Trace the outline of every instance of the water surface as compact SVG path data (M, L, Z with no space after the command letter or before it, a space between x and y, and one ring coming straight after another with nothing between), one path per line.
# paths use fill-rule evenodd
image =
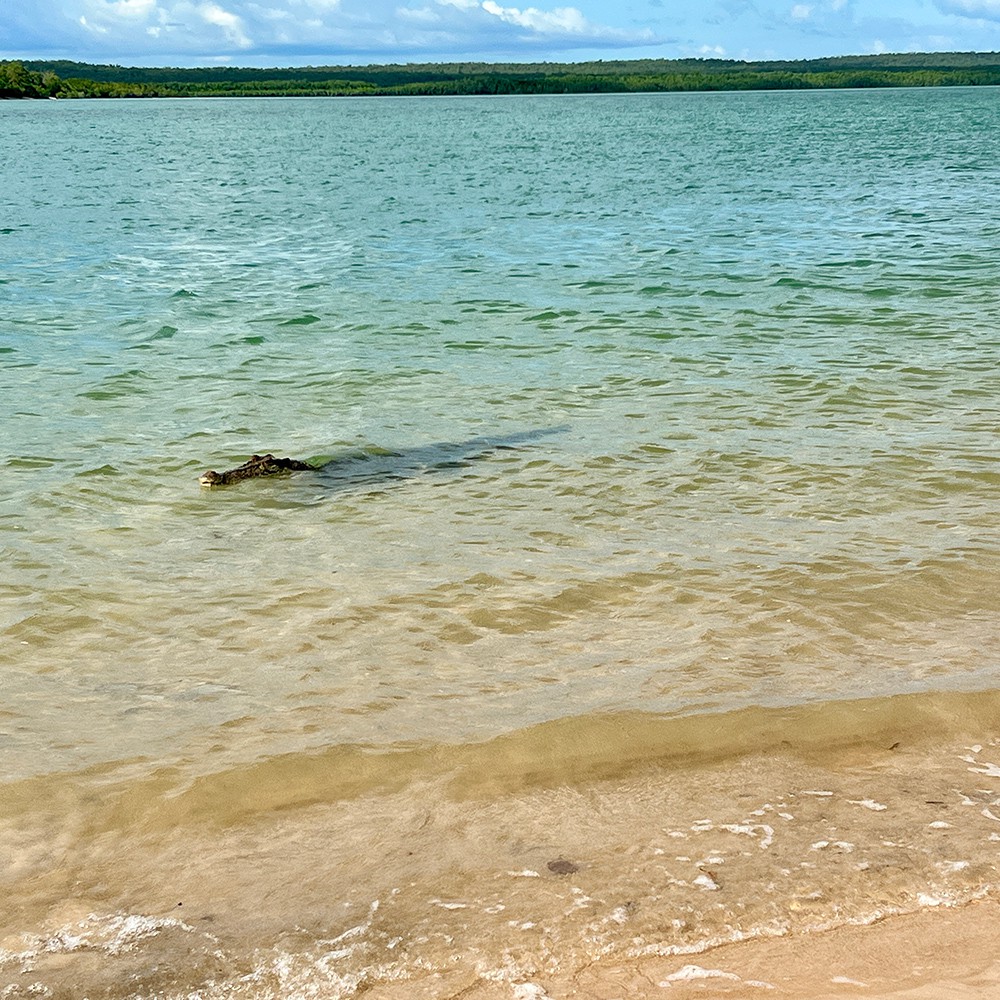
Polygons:
M167 916L171 879L214 886L213 918L228 926L221 981L233 984L276 948L301 964L302 981L348 996L362 982L449 968L455 954L480 950L479 974L531 970L630 947L697 947L726 935L800 926L781 893L778 911L747 915L739 896L728 916L705 915L693 873L677 889L698 913L680 934L623 845L630 831L649 828L648 844L663 833L663 809L693 810L700 785L720 788L711 823L745 826L746 788L777 808L778 799L808 801L810 771L756 769L797 746L815 765L819 717L826 747L915 747L966 772L969 739L987 747L995 719L1000 634L1000 112L991 89L490 99L227 100L5 103L0 167L0 717L13 915L5 955L90 919L91 951L113 963L123 926L166 943L179 933L192 990L210 976L189 954L210 954ZM443 881L463 906L511 906L496 872L530 870L555 879L550 916L564 906L562 877L544 867L567 841L550 836L552 849L518 859L516 830L492 856L496 815L532 815L535 847L592 793L607 823L591 831L594 855L637 898L645 892L641 925L609 901L599 947L572 921L514 955L507 917L428 947L425 909L437 919ZM205 490L199 473L238 465L254 451L327 463L316 473ZM908 867L893 906L917 906L921 892L960 897L993 883L966 868ZM841 871L830 872L815 927L837 913L869 918L883 903ZM669 808L652 794L640 821L622 797L629 781L660 781L665 767L680 797ZM420 884L390 933L362 914ZM390 862L429 815L419 874ZM872 814L858 841L881 844L879 812L850 805L867 797L844 790L849 815ZM275 878L271 900L252 921L243 896L261 878ZM360 950L325 945L347 906ZM450 804L478 788L468 841ZM284 847L294 873L273 862L224 862ZM336 815L342 854L329 854L330 814L346 798L358 804ZM980 817L961 847L971 858L989 842ZM471 874L464 859L479 850L487 873ZM63 867L41 878L58 843Z

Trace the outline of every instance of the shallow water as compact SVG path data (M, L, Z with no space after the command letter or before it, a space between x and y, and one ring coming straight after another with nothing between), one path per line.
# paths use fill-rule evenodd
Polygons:
M695 873L649 867L663 837L758 839L747 886L803 863L828 828L853 822L858 850L903 843L893 907L970 897L993 885L989 781L954 794L995 732L1000 558L996 437L1000 392L998 116L993 90L492 99L0 103L5 153L0 169L0 407L6 456L0 504L3 813L9 909L1 970L18 990L38 982L54 992L93 975L92 997L222 985L204 995L350 995L357 987L456 969L505 982L590 958L871 917L891 905L853 869L825 868L816 913L788 908L803 886L779 887L773 909L754 909L755 889L708 909ZM906 797L899 752L950 789L934 795L968 816L951 870L939 868L924 807ZM197 478L264 450L325 463L319 471L207 491ZM760 849L759 809L795 815L804 832ZM181 890L219 925L217 952L174 912ZM564 854L602 882L600 920L590 909L597 890L544 867ZM826 778L841 809L803 819L813 779ZM173 985L141 971L180 955L191 975ZM520 905L547 937L527 945L505 910ZM894 796L892 836L862 801ZM674 878L669 907L654 885Z

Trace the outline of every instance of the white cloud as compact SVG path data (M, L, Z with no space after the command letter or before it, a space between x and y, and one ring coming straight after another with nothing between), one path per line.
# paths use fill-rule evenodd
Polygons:
M203 47L208 50L223 48L249 49L253 44L241 17L212 0L206 0L196 5L189 0L79 0L76 6L83 10L77 21L88 32L101 35L113 51L133 51L169 45L171 51Z
M252 40L245 34L241 18L213 3L204 3L198 9L199 16L208 24L221 28L229 41L240 48L250 48L253 44Z
M701 55L724 57L726 55L726 51L722 46L718 45L712 46L704 44L698 50Z
M157 0L116 0L106 4L108 10L116 16L127 18L146 18L157 8Z
M406 21L434 24L440 22L441 18L439 14L430 8L426 7L418 8L412 8L400 7L396 9L396 15Z
M628 31L595 23L587 19L579 9L574 7L557 7L546 11L535 7L520 8L503 6L494 0L437 0L438 5L453 12L448 24L451 31L471 30L477 23L495 29L506 25L519 30L514 37L521 41L529 40L542 41L556 38L599 41L614 41L626 44L652 44L656 40L653 32L648 29Z
M81 15L79 19L79 24L89 31L99 34L107 34L108 29L100 25L92 25L85 16Z
M583 33L588 30L588 23L579 10L571 7L557 8L548 13L535 8L527 8L523 11L513 7L502 7L493 0L484 0L482 7L486 12L497 17L506 22L538 32L552 32Z
M26 13L4 23L4 7L25 0L0 0L0 49L16 53L20 48L14 35L30 38L35 52L99 62L140 61L147 64L182 65L229 56L245 62L251 52L259 62L283 65L360 59L375 61L463 58L517 58L519 54L558 59L579 51L583 59L613 48L626 51L662 41L651 28L626 23L608 24L558 0L534 0L535 5L515 6L518 0L58 0L38 0L44 9L31 19Z
M937 7L946 14L952 14L964 17L989 20L1000 20L1000 0L937 0Z
M807 20L811 17L813 8L809 5L803 4L795 4L790 11L790 15L793 20L802 21Z
M81 5L84 12L79 19L80 23L92 28L97 25L109 27L118 22L144 22L150 19L157 9L157 0L87 0Z

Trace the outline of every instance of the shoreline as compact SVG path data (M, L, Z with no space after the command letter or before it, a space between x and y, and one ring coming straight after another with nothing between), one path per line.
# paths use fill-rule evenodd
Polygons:
M814 1000L860 995L875 1000L935 1000L994 997L1000 994L1000 965L992 941L1000 914L1000 905L992 898L952 907L925 908L917 912L890 916L869 924L840 926L824 931L723 945L685 963L655 959L638 963L632 971L636 979L655 983L648 995L676 998L704 995L756 995ZM619 977L609 969L607 975L594 975L593 985L585 984L595 997L607 992L601 981L613 982ZM625 995L640 997L644 994L629 990ZM722 976L703 974L722 971Z
M260 97L499 96L578 95L848 90L1000 85L1000 53L978 52L872 54L796 60L748 61L724 59L651 59L564 63L438 63L393 65L294 67L128 67L63 60L0 60L0 97L61 98L69 99L195 97Z
M993 944L1000 915L1000 903L993 897L953 907L925 908L917 912L890 916L869 924L841 926L822 931L756 939L717 946L697 955L642 959L625 962L601 960L572 977L535 983L545 992L522 991L524 996L575 997L591 1000L666 998L673 1000L710 996L793 998L797 1000L836 1000L843 997L864 997L868 1000L986 1000L1000 995L1000 963ZM469 1000L509 998L512 992L485 986L461 995ZM369 996L380 999L404 995L376 989Z
M427 774L347 797L309 800L310 779L285 762L277 775L291 794L277 802L253 770L201 788L160 772L158 788L125 790L95 809L99 777L75 804L53 800L4 839L17 846L7 861L7 919L0 927L0 989L34 981L61 997L86 989L109 999L137 995L258 1000L279 997L496 1000L571 997L616 1000L671 996L895 997L901 988L926 990L913 998L976 997L978 978L1000 975L987 965L1000 894L1000 739L974 743L953 737L945 743L839 750L819 761L783 748L726 759L649 767L633 774L538 784L526 771L518 788L466 788L453 775ZM958 993L933 993L930 984L953 982ZM954 940L939 956L937 942Z

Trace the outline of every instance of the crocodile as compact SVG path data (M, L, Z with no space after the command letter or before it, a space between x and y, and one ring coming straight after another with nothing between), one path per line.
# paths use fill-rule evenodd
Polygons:
M207 471L200 477L199 482L205 487L227 486L246 479L264 477L298 471L315 470L316 467L305 462L289 458L276 458L273 454L260 455L254 454L247 462L236 468L219 473L213 470Z

